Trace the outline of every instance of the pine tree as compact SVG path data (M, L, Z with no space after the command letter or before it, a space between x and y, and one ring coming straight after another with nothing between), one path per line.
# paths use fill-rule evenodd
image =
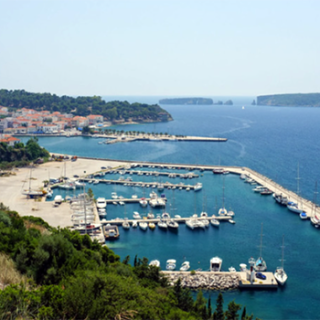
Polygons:
M228 320L235 320L239 319L238 311L241 309L241 305L237 304L233 301L231 301L228 305L228 309L225 313L225 319Z
M223 303L223 297L222 293L219 293L216 303L216 310L214 314L214 319L217 320L224 320Z
M208 314L208 319L211 319L212 314L211 299L211 295L209 295L208 304L207 308Z

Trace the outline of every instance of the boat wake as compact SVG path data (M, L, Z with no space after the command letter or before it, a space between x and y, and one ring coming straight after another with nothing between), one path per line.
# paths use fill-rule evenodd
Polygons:
M246 154L246 149L244 144L234 140L229 140L227 141L231 144L234 144L240 147L240 150L238 156L235 157L237 158L244 158Z
M231 128L228 130L222 131L215 134L223 135L237 131L247 129L249 129L254 122L250 120L246 119L239 118L227 116L223 118L226 118L234 120L239 121L241 125L236 127Z

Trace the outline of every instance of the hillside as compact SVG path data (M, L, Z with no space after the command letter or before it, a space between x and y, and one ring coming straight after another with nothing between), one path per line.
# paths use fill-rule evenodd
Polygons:
M0 105L10 108L11 111L20 108L28 108L38 110L47 110L51 112L58 111L62 113L73 113L74 115L85 116L92 114L98 114L111 121L128 120L139 122L151 122L168 121L172 120L171 115L157 104L151 105L140 103L130 103L126 101L117 101L105 102L101 97L97 96L90 97L86 96L73 97L67 96L60 97L54 94L46 93L33 93L22 90L12 90L0 89Z
M258 96L257 99L257 105L276 106L306 106L319 107L320 105L320 93L316 93L302 94L298 93L300 94L284 94L270 95Z
M241 307L233 301L228 305L228 309L223 314L223 299L221 293L218 298L216 311L212 310L210 301L207 302L200 290L194 302L190 290L182 287L178 280L173 287L169 286L168 281L160 272L159 268L148 265L148 259L135 257L133 267L129 263L131 257L127 256L122 263L119 257L106 246L102 246L95 241L93 243L88 235L81 236L78 232L60 228L52 228L44 220L30 216L20 217L18 213L9 209L0 202L0 261L2 269L7 271L8 275L0 277L0 298L0 319L7 319L149 319L239 319ZM248 316L243 309L241 318L245 320L252 320L254 316ZM29 280L27 285L18 282L22 281L26 282L26 276Z

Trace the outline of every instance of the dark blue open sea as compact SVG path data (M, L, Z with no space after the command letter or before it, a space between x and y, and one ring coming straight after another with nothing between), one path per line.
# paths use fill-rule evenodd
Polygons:
M234 299L239 303L247 307L247 311L262 319L319 319L319 308L320 286L318 274L320 263L320 233L307 221L303 221L295 214L277 205L271 197L264 197L251 191L252 186L246 184L235 175L215 176L209 172L194 172L200 175L199 179L187 180L191 183L202 182L205 188L198 193L174 190L175 209L172 213L187 217L202 211L203 205L210 215L216 212L216 208L222 206L222 187L224 178L226 208L234 210L236 224L222 223L218 230L210 226L207 230L191 231L181 224L178 233L164 232L158 229L144 232L138 229L121 230L120 240L107 244L123 258L130 254L132 264L135 255L160 260L163 268L167 259L176 259L178 267L185 259L190 261L192 269L208 269L210 258L217 255L223 259L222 269L227 270L231 265L239 269L239 263L247 263L250 257L257 257L261 222L264 229L264 239L263 256L267 262L269 271L273 271L280 264L282 235L285 235L285 269L288 275L288 280L286 286L275 291L229 291L224 294L226 303ZM112 145L98 144L99 139L83 138L40 138L40 144L52 152L104 158L196 164L213 164L247 166L269 177L287 188L296 191L297 185L297 167L299 162L301 195L313 201L315 194L315 182L319 180L320 168L320 128L319 124L320 108L250 106L253 97L232 97L234 106L196 106L168 105L162 106L172 114L174 121L165 123L130 125L116 127L117 129L215 137L228 137L227 143L185 142L138 142ZM139 196L148 195L152 190L108 185L91 185L95 196L110 197L111 192L115 191L120 195L130 197L134 192ZM135 102L157 103L160 97L103 97L107 100L124 100ZM108 219L125 216L125 207L108 205ZM134 210L146 215L139 205L126 205L126 213L131 218ZM134 180L157 181L156 177L132 176ZM171 190L166 190L165 193L170 202L174 198ZM174 179L167 178L162 181L180 182L178 178ZM210 299L215 300L217 293L212 291ZM114 174L113 179L120 178ZM223 97L224 101L231 97Z

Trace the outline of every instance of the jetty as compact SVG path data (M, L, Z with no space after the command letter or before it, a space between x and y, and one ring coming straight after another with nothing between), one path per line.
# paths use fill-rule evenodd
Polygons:
M191 272L173 271L161 271L162 274L167 277L171 286L173 286L180 278L182 287L186 287L194 290L201 289L211 290L215 290L244 289L278 289L278 284L272 272L263 272L267 279L263 280L256 278L251 282L249 277L250 271L248 270L246 271L236 272L223 272L201 271L197 271L192 274Z

